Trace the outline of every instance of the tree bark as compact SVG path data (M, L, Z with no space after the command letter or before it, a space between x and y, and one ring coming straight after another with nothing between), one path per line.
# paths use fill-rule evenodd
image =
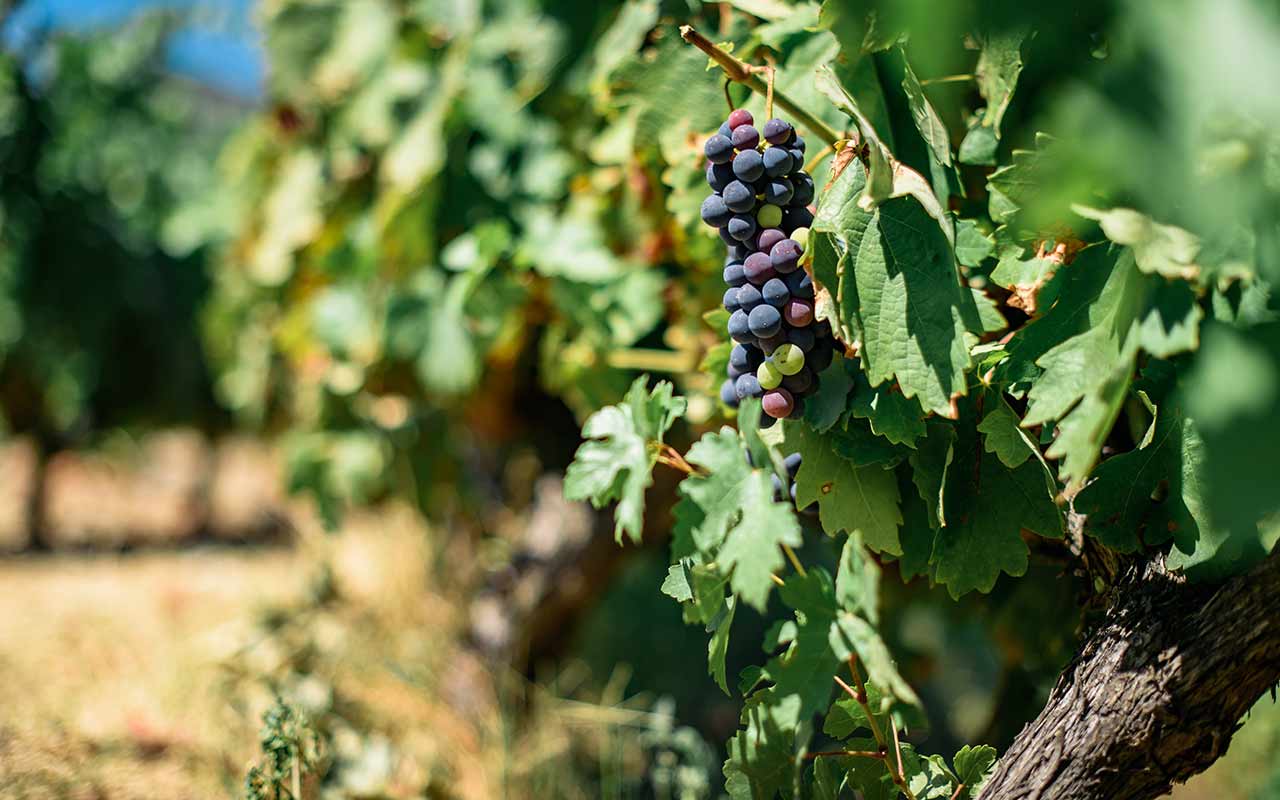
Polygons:
M1024 728L998 763L979 800L1140 800L1157 797L1211 765L1224 753L1243 716L1260 697L1280 681L1280 553L1276 553L1249 572L1217 585L1193 585L1165 570L1160 556L1134 565L1121 575L1114 590L1115 600L1058 681L1043 712Z

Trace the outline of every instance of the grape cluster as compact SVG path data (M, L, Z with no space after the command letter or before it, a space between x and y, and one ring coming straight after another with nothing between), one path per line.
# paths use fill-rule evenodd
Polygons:
M713 191L701 205L702 220L716 228L729 249L723 273L727 288L722 303L729 313L728 334L735 341L720 398L732 408L748 397L760 397L764 411L761 427L770 427L778 419L802 415L804 398L816 391L818 373L832 361L834 347L829 326L815 322L813 281L800 264L808 239L815 188L811 177L803 171L805 144L792 125L775 117L756 130L751 113L738 108L705 144L706 178Z

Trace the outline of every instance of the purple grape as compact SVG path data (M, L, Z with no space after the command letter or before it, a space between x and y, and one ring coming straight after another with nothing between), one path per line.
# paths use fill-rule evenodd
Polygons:
M701 218L708 225L719 228L727 224L731 217L732 213L721 196L713 194L705 199L701 205Z
M814 290L812 279L805 270L796 270L785 276L785 281L788 289L793 296L802 299L814 299Z
M780 311L769 304L761 304L752 309L748 318L748 322L750 333L757 338L768 338L777 335L781 330L783 320Z
M789 455L784 458L784 466L788 478L794 480L802 463L802 454L797 452Z
M782 387L788 390L795 396L803 395L812 387L814 378L812 371L806 366L794 375L784 376L782 382Z
M773 499L777 502L781 502L784 500L786 488L777 474L770 474L771 483L773 491Z
M744 343L753 341L754 337L750 330L749 317L747 313L740 309L732 313L727 325L727 329L730 336L735 342Z
M764 253L769 253L772 247L778 242L786 238L786 236L780 229L774 228L770 228L762 231L758 234L756 245L758 250Z
M731 136L732 129L727 121L722 123L718 130L719 134L724 136L727 138Z
M751 124L745 124L733 128L731 139L733 146L738 150L742 151L754 149L758 146L760 139L758 131Z
M731 165L727 163L715 164L717 163L708 163L706 170L706 180L710 187L717 192L721 192L728 183L735 179Z
M781 345L787 343L787 336L784 332L780 331L772 337L758 338L755 340L759 348L763 354L770 355Z
M811 352L815 345L816 337L813 331L815 326L809 326L804 328L791 328L786 333L787 341L798 346L807 356Z
M726 264L732 262L742 262L755 250L746 244L740 242L734 241L728 245Z
M784 281L775 277L766 282L761 291L763 301L777 308L781 309L788 304L790 297L790 293Z
M753 182L764 174L764 167L762 155L757 150L746 150L739 153L733 158L732 165L734 174L741 180L748 183Z
M750 112L744 109L735 109L728 117L726 124L732 130L742 125L751 125L755 122Z
M812 323L814 315L814 307L811 301L799 299L793 299L782 308L783 316L788 325L797 328L802 328L808 326Z
M734 151L732 141L728 138L718 133L711 136L704 145L704 153L707 159L714 164L721 164L728 163L733 159Z
M725 292L723 296L723 307L731 314L736 311L741 307L737 298L738 292L737 288L729 287Z
M772 177L783 177L792 171L794 163L790 153L787 149L779 147L770 147L763 152L762 159L766 175Z
M740 242L750 239L754 234L757 228L754 216L747 214L735 214L729 220L726 229L731 237Z
M740 402L735 389L735 383L732 378L723 382L720 389L720 398L723 403L731 408L736 408Z
M761 251L748 256L743 265L746 278L751 283L761 286L776 274L769 256Z
M784 389L778 388L764 394L762 401L763 410L770 416L778 419L786 417L792 412L795 406L795 402L791 394Z
M790 177L794 192L790 199L790 204L799 207L806 207L813 201L815 194L815 186L812 177L802 171Z
M725 206L734 213L747 213L754 209L756 200L755 193L750 187L738 180L735 180L726 185L722 193Z
M784 211L784 218L781 226L783 230L789 233L800 228L810 228L814 219L813 215L807 208L801 207L795 207L794 205Z
M803 252L799 244L791 239L784 239L773 246L770 251L771 264L777 272L785 275L794 271L798 266L798 261Z
M729 286L735 288L741 286L747 282L743 268L741 263L734 262L726 265L723 271L723 280Z
M763 355L758 349L750 345L735 344L730 354L729 365L743 372L754 371Z
M794 194L794 188L791 182L785 178L778 177L769 181L763 191L765 202L771 204L779 206L788 206Z
M727 225L722 227L718 228L718 233L723 242L727 245L739 244L739 242L730 235Z
M733 291L736 293L736 301L737 307L749 314L753 310L763 302L764 302L761 291L755 286L749 283Z
M759 397L764 393L755 375L749 373L739 376L735 381L735 388L736 394L739 400L744 400L750 397Z
M806 149L806 144L803 138L797 134L788 141L788 146L799 151L803 155Z
M767 121L764 125L762 131L764 137L770 144L779 145L786 143L790 138L794 130L792 125L781 119L774 118Z

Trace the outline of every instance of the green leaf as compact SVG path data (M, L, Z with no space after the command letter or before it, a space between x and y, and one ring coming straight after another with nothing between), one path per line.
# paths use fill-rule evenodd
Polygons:
M1027 31L1016 29L980 38L980 53L974 72L979 91L988 104L970 129L961 145L959 159L961 163L994 166L999 139L1001 122L1011 100L1022 68L1021 45Z
M954 426L939 422L930 422L927 427L928 435L911 457L912 478L926 507L930 524L935 529L945 524L944 489L947 475L955 454L956 431Z
M717 559L725 570L732 570L730 586L747 604L763 612L773 584L772 575L786 565L780 546L784 544L797 548L802 542L801 531L789 504L773 501L771 482L763 470L752 470L745 479L740 497L741 517L729 530Z
M836 580L836 600L840 608L864 617L874 624L878 624L878 608L880 567L867 556L858 533L847 536L840 558Z
M848 263L844 265L846 274L851 268L857 289L857 309L841 310L841 316L851 312L857 316L863 335L860 356L872 386L896 379L905 397L916 398L927 412L953 417L952 402L967 392L965 373L971 363L969 349L977 340L971 332L983 328L971 293L959 283L950 246L943 231L913 197L897 197L883 202L871 213L855 217L840 233L847 238Z
M1059 473L1072 485L1079 486L1091 470L1126 398L1138 355L1142 350L1162 358L1196 348L1202 313L1189 285L1171 282L1139 272L1129 249L1114 259L1100 247L1087 248L1060 275L1059 300L1050 311L1021 330L1006 349L1007 357L998 370L1002 377L1033 381L1022 426L1028 427L1058 420L1059 434L1045 455L1064 460Z
M905 49L900 48L904 73L902 87L906 95L911 116L917 129L927 145L935 162L944 166L950 166L953 162L948 131L926 96L920 83L907 61Z
M821 524L828 534L843 530L852 533L860 533L865 544L874 551L901 554L898 533L901 517L898 507L897 485L892 473L877 466L855 467L836 453L830 437L819 434L803 424L788 421L783 423L786 451L802 453L802 463L796 478L796 503L801 509L817 501Z
M955 253L957 261L964 266L977 267L995 252L995 245L991 238L984 234L973 221L959 218L956 223L956 238Z
M823 733L837 739L844 739L859 730L870 730L870 722L863 706L847 694L843 694L832 704L824 722ZM884 694L876 684L870 682L866 686L868 705L874 709L884 708L886 699ZM881 731L887 731L891 718L890 712L873 714Z
M936 580L945 585L954 598L974 589L989 593L1001 571L1017 577L1026 571L1028 550L1019 532L1024 528L1042 536L1055 538L1062 536L1062 521L1039 462L1028 461L1011 471L996 458L983 455L977 428L961 424L957 429L953 468L947 470L943 496L945 520L935 539L931 561L936 565Z
M977 797L992 771L997 759L997 750L989 745L970 746L965 744L956 754L953 760L956 776L965 788L955 800L966 800Z
M736 607L736 598L730 597L725 603L725 610L710 626L713 634L708 645L708 672L726 695L730 695L727 683L725 662L728 646L730 631Z
M1079 215L1098 222L1107 238L1118 244L1130 246L1133 250L1137 267L1144 272L1158 274L1171 279L1194 280L1200 275L1200 267L1194 262L1200 250L1199 239L1182 228L1157 223L1150 217L1132 209L1120 208L1101 210L1075 204L1072 208Z
M662 593L680 602L685 602L694 599L686 574L686 566L683 562L669 565L668 573L661 586Z
M836 354L828 368L819 374L817 392L805 399L804 421L816 431L822 432L831 428L844 414L849 393L853 389L855 377L860 374L856 369L855 362Z
M852 652L857 654L859 666L867 672L867 682L880 687L882 693L879 705L869 705L873 714L887 713L897 704L904 704L919 710L920 702L915 692L900 674L885 644L871 623L862 618L846 612L840 612L831 631L831 645L838 659L844 662Z
M747 462L745 450L737 431L725 426L718 432L707 433L689 449L686 458L690 463L706 470L706 474L691 474L680 483L680 492L697 504L702 513L702 520L691 531L694 543L699 551L709 554L714 553L721 544L731 526L741 512L747 483L753 471Z
M640 541L643 528L644 492L652 482L652 469L656 461L656 453L649 443L661 442L664 434L685 410L685 399L673 396L673 386L667 382L659 382L651 393L646 388L648 376L642 376L633 383L623 403L603 408L587 419L583 429L584 441L566 472L564 487L565 497L570 500L590 500L597 509L612 501L619 502L615 514L615 536L620 543L625 532L635 544Z
M998 223L1008 223L1021 211L1031 205L1037 195L1042 189L1045 177L1051 169L1051 157L1044 152L1053 145L1053 138L1043 133L1036 133L1036 150L1015 149L1011 154L1012 163L994 171L988 176L987 185L989 196L989 214L992 220Z
M1206 331L1204 345L1180 395L1203 441L1202 467L1194 472L1207 517L1213 521L1212 529L1203 523L1194 543L1175 535L1175 547L1165 562L1197 579L1214 579L1241 571L1273 550L1280 529L1273 520L1280 507L1280 496L1274 491L1274 481L1259 477L1280 475L1280 436L1274 423L1280 414L1280 325L1273 323L1242 331L1215 324ZM1196 510L1187 499L1190 480L1184 471L1183 498L1190 509Z
M882 384L877 387L871 387L865 376L859 374L849 410L854 417L868 420L873 432L894 444L914 447L917 440L925 434L925 424L919 403L906 397L894 385Z
M984 418L978 426L978 431L984 434L984 448L986 452L995 453L1002 463L1011 469L1017 468L1033 455L1034 450L1019 426L1020 421L1016 414L1001 397L998 403Z
M917 800L950 800L958 782L955 776L947 766L941 755L922 756L910 744L902 744L901 752L904 776Z

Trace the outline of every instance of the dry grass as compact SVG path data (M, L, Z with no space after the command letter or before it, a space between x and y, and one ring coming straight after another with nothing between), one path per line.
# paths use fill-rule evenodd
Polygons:
M228 796L228 776L237 776L253 752L255 723L232 712L218 686L218 664L235 641L247 635L251 609L262 602L277 602L298 591L299 556L285 551L199 551L119 557L66 557L0 562L0 785L8 798L195 798Z

